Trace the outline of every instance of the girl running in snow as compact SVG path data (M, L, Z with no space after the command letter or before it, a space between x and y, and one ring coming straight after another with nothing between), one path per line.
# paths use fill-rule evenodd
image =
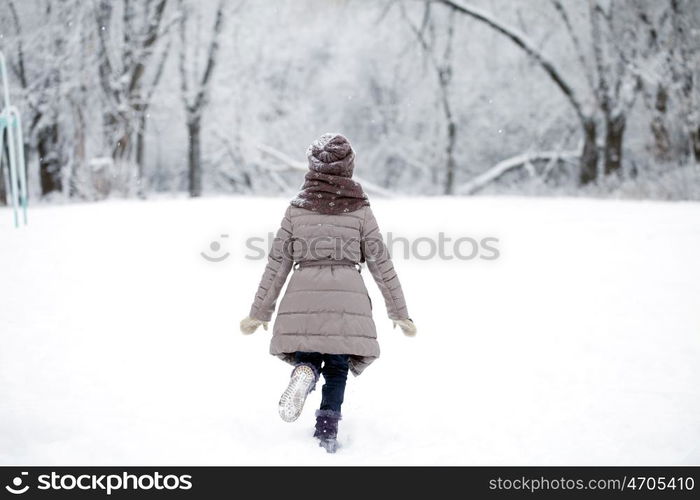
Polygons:
M287 208L269 254L267 264L248 316L240 322L243 334L252 334L261 324L265 329L275 309L276 301L290 271L295 270L278 309L269 352L294 365L289 384L279 401L279 414L284 421L291 422L299 417L308 393L314 389L320 373L324 379L320 409L316 411L315 437L328 452L336 452L336 441L348 370L357 376L380 355L369 295L360 274L360 263L365 262L384 298L389 318L408 336L416 335L416 328L409 317L401 286L367 198L359 183L352 180L355 154L348 140L340 134L325 134L310 145L307 151L309 167L302 190Z

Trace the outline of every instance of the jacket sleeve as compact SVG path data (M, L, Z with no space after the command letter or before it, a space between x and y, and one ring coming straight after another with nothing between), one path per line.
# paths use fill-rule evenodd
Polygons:
M408 312L401 285L388 251L371 208L367 206L365 210L365 214L361 234L361 248L369 270L378 286L384 298L389 318L396 320L409 318Z
M293 265L293 261L290 247L292 236L291 207L288 207L277 232L268 256L268 261L250 310L249 317L263 321L269 321L275 309L277 299L289 273Z

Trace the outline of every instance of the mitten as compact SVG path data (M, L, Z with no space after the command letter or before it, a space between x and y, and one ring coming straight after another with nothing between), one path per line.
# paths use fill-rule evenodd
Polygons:
M261 325L263 326L264 330L268 330L268 322L249 317L247 317L240 321L240 329L243 334L249 335L255 332L257 328Z
M405 335L411 337L415 336L417 332L416 326L410 318L406 319L394 320L393 323L395 329L397 324L399 325Z

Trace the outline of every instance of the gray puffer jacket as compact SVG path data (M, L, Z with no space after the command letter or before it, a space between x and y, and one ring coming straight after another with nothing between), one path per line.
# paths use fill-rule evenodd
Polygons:
M331 215L322 214L290 205L287 209L270 251L267 265L250 311L250 317L263 321L269 321L274 311L277 299L290 271L295 268L290 282L281 301L273 329L270 353L292 364L294 351L304 351L350 355L350 371L358 376L380 353L372 311L372 304L359 270L359 263L364 261L383 295L390 319L405 319L409 317L401 286L371 208L367 206L353 212Z

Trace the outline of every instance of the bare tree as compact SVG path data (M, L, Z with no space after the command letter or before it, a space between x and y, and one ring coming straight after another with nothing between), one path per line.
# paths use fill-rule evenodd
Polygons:
M74 48L68 35L59 27L67 25L70 19L80 19L83 10L75 1L63 0L41 4L37 11L45 28L34 34L25 34L16 4L13 0L7 0L8 12L14 30L16 49L8 63L19 80L27 130L25 137L25 156L31 161L37 160L41 195L64 191L64 166L68 160L64 146L69 142L68 131L62 129L60 122L60 112L67 96L74 91L72 77L77 72L70 57ZM31 45L25 47L25 36Z
M692 32L697 21L697 6L692 2L683 2L679 0L670 0L671 20L673 34L672 38L671 59L671 71L675 81L678 85L680 100L684 109L683 118L683 123L687 137L688 150L696 162L700 162L700 113L698 109L697 87L695 83L697 70L700 63L699 57L700 52ZM687 8L689 4L691 8Z
M197 64L197 45L191 51L188 42L188 19L191 17L187 15L185 1L179 0L180 16L179 26L180 42L179 68L182 100L185 110L188 135L188 189L191 197L201 196L202 192L201 127L203 113L208 103L211 80L216 65L219 48L219 39L223 28L225 15L224 10L225 0L219 0L216 10L210 43L208 45L203 73L199 75Z
M609 174L619 171L622 163L622 148L627 116L635 100L640 80L632 62L636 56L636 44L626 42L625 37L635 38L626 28L615 23L613 4L607 13L597 0L588 0L593 60L593 70L587 64L582 45L563 5L557 0L552 2L570 35L589 89L592 93L591 97L581 97L559 68L548 58L524 35L517 30L496 20L490 15L457 0L439 0L444 4L485 24L508 38L535 60L565 96L577 115L581 126L584 144L581 156L579 178L582 185L595 180L598 173L598 116L602 116L604 153L604 173Z
M422 23L419 27L411 20L405 8L403 3L399 3L402 15L418 42L436 76L439 90L439 100L444 118L446 133L445 156L445 173L444 194L454 194L454 185L456 165L455 154L455 148L457 137L457 126L450 98L450 86L453 74L453 48L455 16L455 9L449 9L443 50L439 51L436 45L434 37L430 38L426 36L426 31L434 31L434 21L431 12L431 2L424 2Z
M626 46L632 47L633 53L635 44L626 44L624 29L616 26L613 10L606 12L597 0L589 0L591 36L597 79L595 90L596 101L602 113L605 127L604 150L604 171L606 175L619 171L621 167L623 139L627 116L633 105L639 86L639 77L629 62L635 55L625 53ZM605 31L601 25L605 21L606 26Z
M136 133L136 148L135 159L138 167L139 189L139 195L143 197L147 186L145 184L146 180L145 171L145 148L148 111L150 105L154 94L162 77L171 46L171 39L168 37L167 43L161 53L158 61L150 88L146 91L144 100L142 99L138 117L138 125Z
M692 8L692 2L677 0L667 2L639 1L633 4L633 19L627 19L625 24L618 21L628 13L621 10L616 16L613 10L605 11L598 2L590 1L592 36L594 41L607 36L609 40L601 44L594 44L598 73L610 78L611 71L605 71L605 65L598 63L606 57L600 46L611 48L607 52L625 63L618 75L618 79L637 79L651 114L650 127L653 143L652 151L656 159L667 161L673 158L675 153L680 153L681 160L688 156L697 158L700 151L700 116L697 112L697 88L695 84L699 52L690 27L697 22L697 9ZM601 107L607 120L606 107L611 100L605 98L605 94L609 95L612 87L608 84L605 93L599 91ZM684 138L673 137L669 127L675 122L683 130ZM673 121L668 115L673 104L675 109Z
M533 43L526 36L515 29L495 19L490 15L478 9L455 0L438 0L443 4L488 26L510 39L513 43L524 51L538 64L561 91L573 109L581 125L584 144L581 155L579 179L583 185L596 179L597 173L598 153L596 141L597 135L596 121L590 106L584 106L584 102L573 85L569 83L559 68Z
M166 33L169 25L162 27L167 0L146 0L135 5L131 0L121 0L121 21L114 19L115 2L108 0L99 0L95 8L99 59L98 70L106 106L104 113L105 134L114 160L121 163L135 158L137 166L137 176L139 181L143 180L144 157L144 136L148 106L162 75L162 69L168 54L169 42L161 52L155 64L156 69L149 82L144 81L147 68L155 56L157 43Z
M669 130L668 115L670 96L670 82L666 75L670 72L670 51L664 49L664 45L669 43L667 32L669 23L669 10L664 5L658 18L639 5L635 3L636 13L645 41L640 46L643 59L651 63L651 70L640 72L642 95L647 107L651 113L651 118L649 127L653 143L651 149L651 153L656 160L667 161L671 158L672 148L671 134Z

